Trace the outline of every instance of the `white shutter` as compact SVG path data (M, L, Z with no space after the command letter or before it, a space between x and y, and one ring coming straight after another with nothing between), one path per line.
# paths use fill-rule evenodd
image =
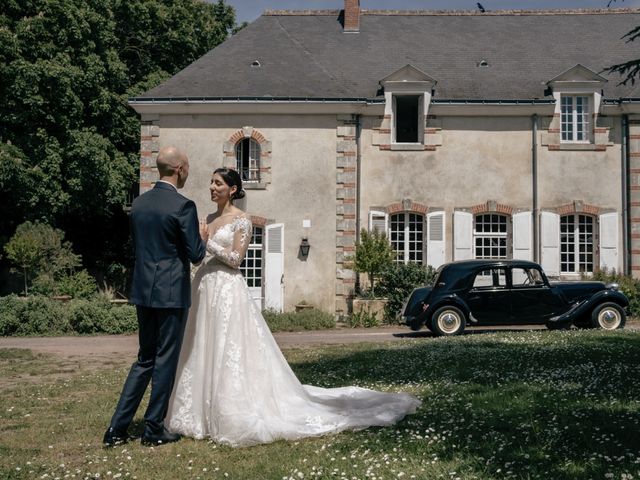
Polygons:
M599 216L600 269L612 269L619 270L618 253L618 212L603 214Z
M541 229L541 264L545 272L549 276L560 276L560 217L558 214L543 211L540 217Z
M462 211L454 211L454 260L458 260L473 259L473 215L470 213Z
M369 231L376 229L383 233L387 235L388 216L387 213L380 211L369 211Z
M437 268L445 262L445 213L442 211L427 213L427 264L435 268Z
M265 308L281 312L283 309L283 297L284 289L283 280L284 258L284 224L275 224L266 226L266 243L265 266L265 287Z
M512 218L513 224L513 259L526 260L531 261L533 258L532 243L532 214L530 211L515 213Z

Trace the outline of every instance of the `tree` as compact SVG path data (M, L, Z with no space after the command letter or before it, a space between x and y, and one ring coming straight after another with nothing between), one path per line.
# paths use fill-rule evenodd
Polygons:
M5 0L0 14L0 184L3 200L0 204L0 248L13 234L17 226L26 220L41 220L63 229L91 266L105 265L116 259L126 258L127 218L123 210L137 177L140 144L138 115L127 105L127 99L157 85L226 39L235 27L235 11L222 0L212 4L201 0L37 0Z
M61 230L53 228L47 224L38 222L33 223L28 221L18 226L16 232L4 248L9 260L22 269L21 273L24 278L24 294L28 296L29 279L37 276L42 277L51 283L62 276L72 274L75 268L81 265L80 256L73 253L70 242L64 242L64 234Z
M373 294L375 286L375 277L381 273L392 264L395 254L385 234L375 229L370 232L362 228L359 241L355 248L355 254L352 259L353 269L359 273L366 273L368 278L370 291Z
M637 77L640 76L640 58L634 59L607 67L605 71L609 73L618 73L624 76L624 79L619 83L626 86L629 82L634 85ZM623 36L622 38L628 42L632 42L640 37L640 26L637 26ZM607 5L608 7L617 0L610 0Z

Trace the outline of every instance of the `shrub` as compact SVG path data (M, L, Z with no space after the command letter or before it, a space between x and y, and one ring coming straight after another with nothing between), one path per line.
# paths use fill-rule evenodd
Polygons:
M15 295L8 295L10 296L0 297L0 336L9 336L15 334L20 324L19 311L22 307L24 303L24 300Z
M69 322L72 327L74 332L82 334L94 334L98 333L117 334L134 332L138 328L135 307L128 305L113 305L105 298L97 297L91 300L76 300L69 302Z
M270 310L263 311L263 315L271 331L275 332L280 331L314 330L323 329L330 329L335 327L335 319L333 315L314 308L301 310L300 312L285 312L281 313Z
M346 317L346 322L349 327L354 328L367 328L379 326L381 322L378 318L378 314L363 309L358 312L355 312L350 315Z
M84 269L72 274L63 275L56 284L54 288L55 295L68 295L74 298L83 299L88 299L97 293L97 285L95 279Z
M74 300L64 303L53 300L43 296L37 296L26 298L12 295L0 298L0 336L53 335L68 334L72 333L87 334L105 333L112 334L131 333L137 331L137 323L135 307L128 305L112 305L107 299L96 296L89 300Z
M56 335L70 333L71 329L69 324L64 305L42 296L35 296L24 299L19 299L18 303L11 305L15 308L14 313L18 324L14 331L6 334L19 336L34 335Z
M630 311L632 316L636 317L640 316L640 281L630 276L617 273L615 270L598 270L593 273L592 279L606 283L617 283L619 286L619 290L625 294L628 298L630 303ZM583 279L588 280L588 278L584 278Z
M406 264L394 264L389 267L382 273L381 278L376 289L376 294L388 298L385 308L385 321L389 323L396 323L404 301L414 288L430 284L435 280L436 270L430 266L424 266L413 263Z

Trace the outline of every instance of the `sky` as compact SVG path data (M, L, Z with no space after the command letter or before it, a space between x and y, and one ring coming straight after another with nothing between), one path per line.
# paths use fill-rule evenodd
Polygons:
M344 0L224 0L227 4L232 5L236 11L236 19L237 23L254 21L265 10L341 9L344 4ZM472 10L476 9L477 0L360 0L361 8L369 9L446 10ZM519 9L553 9L564 8L568 9L587 8L606 8L608 0L479 0L486 10ZM640 0L618 0L612 3L612 7L633 7L640 8Z

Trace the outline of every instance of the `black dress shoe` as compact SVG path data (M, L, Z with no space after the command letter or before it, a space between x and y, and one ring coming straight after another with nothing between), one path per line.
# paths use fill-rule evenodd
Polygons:
M122 444L126 443L128 440L128 436L126 431L121 431L117 430L110 426L105 433L103 439L103 445L106 447L113 447Z
M176 433L172 433L168 431L164 427L158 432L153 431L147 427L144 432L141 438L141 444L147 446L156 446L168 443L176 442L182 437Z

